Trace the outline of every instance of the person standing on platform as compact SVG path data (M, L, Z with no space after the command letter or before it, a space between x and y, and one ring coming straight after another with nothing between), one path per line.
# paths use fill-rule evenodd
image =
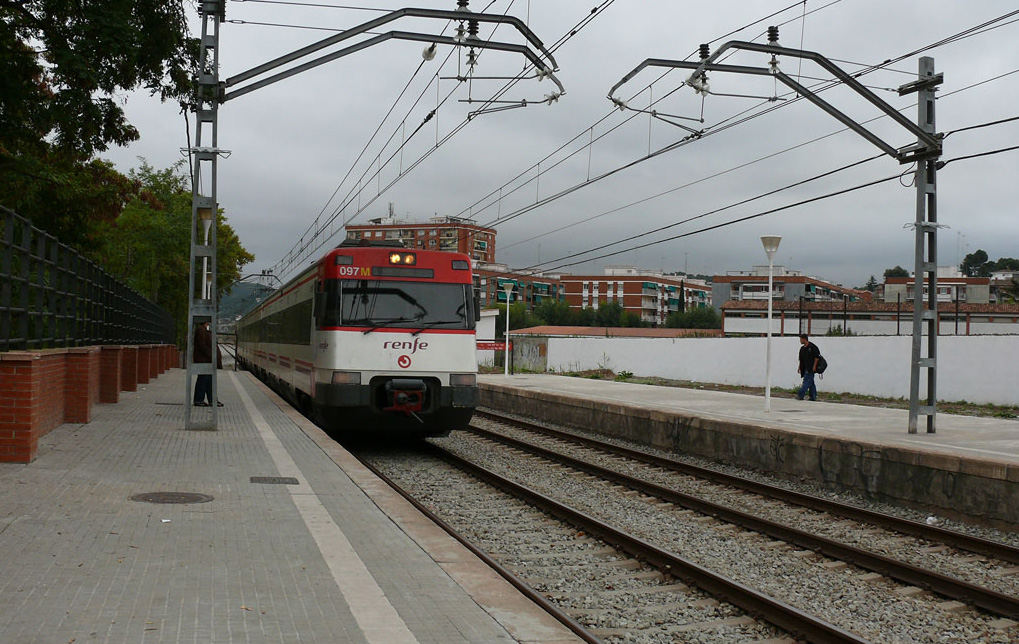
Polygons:
M212 358L212 337L208 322L202 322L195 329L193 348L193 364L211 364ZM200 374L196 378L193 400L193 406L210 406L212 402L212 374ZM222 355L217 342L216 350L217 360L217 369L222 369ZM223 406L221 402L217 402L217 406Z
M809 394L810 401L816 401L817 395L815 380L815 375L820 352L817 346L810 342L807 334L801 334L800 337L801 346L798 357L798 372L802 378L802 384L797 393L797 399L802 400Z

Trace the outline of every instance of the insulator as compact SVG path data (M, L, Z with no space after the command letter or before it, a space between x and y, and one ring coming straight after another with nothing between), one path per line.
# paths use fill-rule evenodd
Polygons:
M774 44L778 43L779 37L779 30L777 26L769 26L767 29L768 39L769 43Z
M468 32L469 36L476 38L479 32L479 22L476 20L468 20Z
M699 55L702 60L707 59L710 55L710 49L708 44L701 44L699 47Z
M469 0L457 0L457 10L462 11L468 11Z

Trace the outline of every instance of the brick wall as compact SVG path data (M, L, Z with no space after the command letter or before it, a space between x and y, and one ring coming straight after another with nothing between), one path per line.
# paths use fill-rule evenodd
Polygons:
M152 353L150 346L140 346L136 348L137 354L137 361L136 365L137 369L136 380L137 384L147 384L149 381L149 367L150 357Z
M77 423L87 423L91 421L92 406L100 399L100 355L101 351L99 347L67 349L64 373L64 422Z
M64 423L87 423L91 421L93 406L99 402L118 402L120 391L136 391L140 369L138 347L111 347L107 346L35 351L20 351L0 353L0 462L29 462L35 458L40 437ZM176 347L153 345L146 350L145 370L146 382L171 366L172 361L158 356L177 356Z
M138 369L138 347L132 346L126 346L122 349L121 372L121 391L130 392L137 391L138 379L137 381Z
M101 346L100 402L107 403L118 403L121 389L121 376L122 346Z

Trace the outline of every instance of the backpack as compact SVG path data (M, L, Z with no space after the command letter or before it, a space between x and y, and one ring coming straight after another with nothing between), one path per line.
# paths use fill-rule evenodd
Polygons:
M824 373L828 366L828 364L824 357L819 355L817 359L817 363L815 373L821 375Z

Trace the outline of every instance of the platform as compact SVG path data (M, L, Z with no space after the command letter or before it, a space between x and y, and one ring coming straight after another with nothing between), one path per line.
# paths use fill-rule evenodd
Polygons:
M764 397L749 395L542 374L480 375L481 404L669 450L795 478L812 479L833 489L849 489L877 499L998 524L1019 524L1019 421L943 414L936 415L936 433L927 434L923 416L918 434L908 434L908 412L903 410L771 397L771 411L764 411Z
M218 431L183 430L184 371L172 369L113 404L97 405L90 424L62 426L42 437L37 458L29 464L0 464L0 642L5 644L138 643L236 644L240 642L390 644L569 643L579 641L378 480L321 431L284 404L246 372L219 371L220 414ZM182 494L204 495L195 503L153 503L132 498L148 494L161 501L187 500Z

